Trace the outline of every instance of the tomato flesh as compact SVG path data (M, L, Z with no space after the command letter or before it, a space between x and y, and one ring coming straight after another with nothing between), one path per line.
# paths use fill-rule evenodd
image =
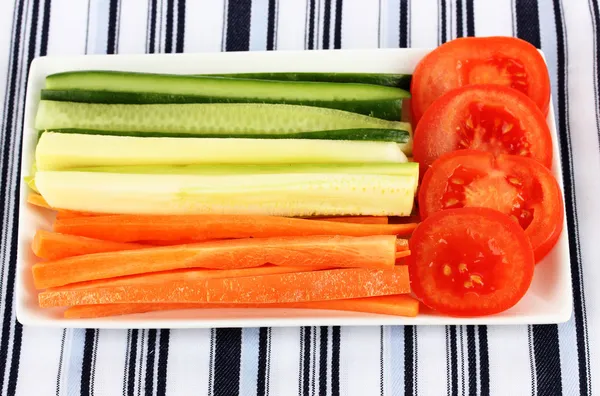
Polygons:
M447 93L434 102L424 114L414 133L413 155L415 160L420 163L422 175L441 154L457 150L468 149L487 151L497 155L502 154L509 154L532 158L550 169L552 162L552 140L549 128L544 117L529 98L510 88L485 84L487 85L470 85Z
M544 167L535 161L526 158L509 155L501 155L495 156L491 153L467 150L461 150L441 156L432 166L424 177L419 193L419 208L423 219L440 210L467 207L485 207L494 209L507 215L520 225L530 239L533 247L536 261L540 261L554 246L562 232L564 211L560 187L551 173Z
M486 208L465 208L441 211L424 220L417 228L408 242L412 253L407 260L413 292L429 307L441 313L456 316L478 316L494 314L505 310L515 305L525 294L531 283L535 265L530 243L521 228L507 216L497 211Z
M521 39L510 37L469 37L452 40L438 47L423 58L414 71L411 84L413 121L417 124L427 109L435 100L451 90L471 84L494 84L517 90L530 98L545 116L548 112L550 99L550 78L544 59L533 45Z

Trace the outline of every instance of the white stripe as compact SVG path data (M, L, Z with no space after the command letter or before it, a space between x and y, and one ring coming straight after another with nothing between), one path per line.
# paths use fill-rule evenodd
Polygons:
M277 49L282 50L298 50L304 48L305 23L307 8L306 3L299 1L287 1L283 0L279 2L278 13L279 23L277 27Z
M269 383L269 391L270 395L285 396L298 394L299 382L299 367L300 345L298 341L300 338L300 328L294 327L292 328L273 328L271 335L271 373Z
M123 372L121 368L125 366L127 335L127 331L123 330L102 330L98 332L98 346L96 352L97 354L96 359L94 388L95 396L106 395L117 395L122 393L123 379Z
M596 125L598 111L593 81L595 77L593 48L593 28L588 4L575 2L564 8L564 20L567 27L569 86L569 126L573 155L573 171L576 176L576 202L578 214L582 268L580 268L581 278L582 299L584 304L584 324L588 325L584 335L590 346L590 351L596 351L594 358L590 360L591 366L588 374L600 372L597 351L600 351L600 338L597 331L588 331L600 325L600 291L597 285L597 279L600 279L600 269L597 264L600 259L598 220L598 206L592 197L600 195L600 181L597 176L600 172L599 132ZM597 213L592 217L590 213Z
M24 380L18 381L17 385L16 394L23 395L40 395L40 389L53 390L56 388L57 372L52 369L58 368L62 335L62 330L56 329L43 329L28 327L23 327L23 339L28 341L22 344L19 369L19 378L23 379L26 378L36 380ZM40 351L43 351L43 355L40 355Z
M253 0L251 6L250 33L250 39L249 48L251 51L260 50L266 50L267 38L268 14L268 0Z
M172 395L186 395L197 394L202 395L206 393L209 387L208 383L210 366L209 364L210 346L210 330L206 329L199 330L171 330L170 337L168 363L167 389L167 394Z
M147 25L150 21L148 17L149 2L146 0L120 1L121 24L119 24L118 39L118 52L126 54L146 53L146 41Z
M380 393L380 327L373 326L369 327L341 327L340 373L340 394L350 396L375 395Z
M342 30L342 46L344 49L359 48L376 48L378 44L379 33L377 28L379 19L379 7L377 2L373 2L366 6L363 0L344 0L342 12L343 21Z
M5 2L0 2L0 54L7 56L6 60L10 57L11 43L13 19L14 5L15 7L16 2ZM2 93L2 101L4 98L4 94L8 88L6 85L8 78L7 78L9 71L9 61L1 61L0 64L0 84L0 93ZM4 108L4 104L0 108L0 124L3 124L5 119Z
M438 6L438 0L421 0L417 2L412 2L409 8L410 12L410 24L411 32L410 36L412 48L431 48L437 46L438 38L438 31L441 27L438 27L438 14L437 10Z
M381 8L381 30L380 35L382 48L399 48L400 22L400 0L380 0Z
M500 1L474 0L475 32L477 36L512 36L512 11L511 1Z
M523 395L527 395L531 394L531 378L529 360L529 350L527 326L488 326L488 343L490 367L490 394Z
M184 52L216 52L221 51L221 33L224 22L224 0L214 0L210 1L186 1L186 17L185 31Z
M389 346L388 351L390 362L386 367L390 368L388 375L391 391L391 393L386 393L394 396L399 396L404 395L404 382L405 378L404 371L404 345L405 341L404 332L404 326L391 326L389 329Z
M239 395L255 395L257 390L259 351L259 340L260 330L257 328L248 328L242 329L241 346L240 371L240 382Z
M445 326L422 326L418 328L417 337L418 349L417 364L418 370L416 375L420 394L429 395L439 395L448 394L446 379L446 347ZM437 380L430 380L435 377ZM405 342L410 342L410 340L405 340Z
M65 348L65 358L67 361L64 372L62 374L65 379L65 386L61 386L61 390L63 390L65 395L70 395L79 394L81 386L81 373L83 358L83 354L85 338L85 329L70 329L67 334L68 344Z

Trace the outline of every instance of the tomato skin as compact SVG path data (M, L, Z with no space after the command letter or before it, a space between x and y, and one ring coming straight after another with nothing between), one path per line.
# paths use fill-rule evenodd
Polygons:
M550 169L552 164L553 150L551 133L544 116L528 97L512 89L490 84L470 85L450 91L438 99L428 108L414 132L413 151L414 160L420 163L420 171L423 175L431 164L442 154L460 149L477 149L487 151L492 151L496 154L519 154L531 157ZM485 132L481 138L481 131Z
M551 91L549 73L544 59L534 46L523 40L511 37L465 37L450 41L438 47L423 58L414 71L411 84L413 121L416 125L426 110L436 99L452 89L471 84L490 83L502 85L519 90L531 98L544 115L548 114Z
M522 229L506 215L488 208L462 208L437 212L426 219L417 227L409 241L409 246L412 253L407 259L412 291L427 306L441 313L453 316L468 317L489 315L501 312L512 307L525 295L532 281L535 264L530 242Z
M425 219L432 214L450 207L488 207L516 217L524 229L532 244L536 262L544 258L557 242L562 232L564 224L564 208L561 189L553 175L542 165L528 158L510 155L494 155L486 152L471 150L460 150L443 155L435 161L423 178L419 192L418 199L421 218ZM449 205L448 199L457 199L461 202ZM476 189L469 178L475 176ZM522 213L533 214L527 218L520 216ZM485 191L476 196L477 189ZM461 172L465 177L456 176Z

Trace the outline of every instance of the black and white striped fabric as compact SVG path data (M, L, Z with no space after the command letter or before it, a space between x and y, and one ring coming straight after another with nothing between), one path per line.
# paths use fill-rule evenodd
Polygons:
M1 130L0 161L1 275L0 395L273 395L367 395L541 395L600 395L600 287L600 210L597 202L600 195L600 13L598 0L163 0L1 0L0 9L0 89L5 103L0 109ZM22 327L15 319L14 296L19 169L24 97L28 67L33 57L46 55L223 51L396 47L433 47L458 36L515 35L545 50L550 69L565 182L574 294L574 318L559 326L328 327L191 330L59 330Z

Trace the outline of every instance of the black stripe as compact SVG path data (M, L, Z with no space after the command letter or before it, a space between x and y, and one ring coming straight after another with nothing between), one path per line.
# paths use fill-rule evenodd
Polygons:
M409 27L408 22L408 0L400 0L399 15L399 48L408 48L408 31Z
M413 370L414 382L414 389L415 395L419 395L418 380L418 360L419 362L418 355L418 328L416 325L414 328L413 340L414 344L414 366ZM410 46L410 41L409 44Z
M442 44L448 41L447 34L447 19L446 0L441 0L440 7L441 15L440 20L441 18L441 31L440 38L441 44Z
M342 37L342 18L343 0L336 0L335 22L334 29L334 44L333 49L341 49Z
M259 342L258 363L257 386L257 395L260 396L266 395L266 384L267 380L266 376L267 366L267 359L268 337L268 328L262 326L259 330Z
M468 361L469 383L468 396L477 396L477 388L478 376L476 370L476 361L477 357L475 333L475 326L471 325L466 326L467 338L467 353Z
M184 53L185 30L186 10L186 0L178 0L177 7L178 12L177 17L176 47L175 52L178 53Z
M215 338L214 369L214 377L213 394L216 396L224 395L223 396L237 395L239 393L242 337L242 329L217 329Z
M268 9L267 32L267 39L266 50L274 50L275 44L275 32L276 10L276 0L269 0L268 5Z
M150 15L148 23L149 27L148 42L147 53L155 53L156 31L157 6L157 0L151 0L149 10Z
M131 331L131 339L128 354L128 368L127 391L127 396L133 396L135 388L135 378L136 366L137 352L138 334L139 330L135 329Z
M340 396L340 363L341 341L341 328L338 326L333 326L332 329L332 349L331 372L331 382L332 396Z
M515 9L517 33L518 37L527 41L538 48L541 48L540 27L538 7L538 0L515 0Z
M315 47L314 43L315 29L315 9L316 5L315 4L316 0L310 0L309 2L308 25L308 34L307 49L314 49Z
M327 396L327 365L328 361L327 357L328 353L328 326L320 326L320 347L319 374L319 396Z
M165 53L173 53L173 29L174 21L173 23L174 11L174 0L167 0L166 22L165 45Z
M61 383L62 371L62 367L64 356L64 349L66 337L66 332L68 331L64 328L62 332L61 343L60 352L58 366L58 370L56 384L56 396L60 396L61 392Z
M330 49L330 34L331 12L331 0L325 0L324 9L323 26L323 30L322 49Z
M90 384L92 368L93 350L93 346L95 342L96 334L95 329L85 329L85 339L84 343L82 365L81 372L81 376L80 395L88 395L91 393L91 389Z
M107 47L106 54L116 54L116 45L117 37L116 33L117 27L118 2L119 0L110 0L109 9L108 29L107 40Z
M560 142L560 149L563 167L564 192L565 200L568 234L570 249L570 257L572 277L572 284L574 303L574 317L576 334L578 358L580 394L590 394L588 383L589 364L588 360L589 352L586 337L587 330L586 325L585 301L582 288L581 254L575 193L572 154L572 147L568 122L568 116L567 47L566 30L563 19L561 4L559 0L553 0L557 41L557 63L558 91L556 95L558 106L558 118Z
M562 384L559 347L558 328L556 325L537 325L533 327L533 342L537 383L537 395L550 395L557 396L562 395Z
M481 388L480 395L483 396L490 396L490 386L489 363L489 356L488 341L487 326L477 326L479 345L480 369L480 374L479 372Z
M156 346L157 330L151 328L148 332L148 344L146 356L146 362L145 385L145 394L152 396L154 388L154 370L156 355Z
M166 396L166 391L168 368L168 361L170 338L170 329L160 329L159 344L159 353L157 371L157 396Z
M304 331L303 333L304 337L303 366L302 370L303 374L303 379L302 396L309 396L310 386L310 379L311 345L311 338L312 327L304 327Z
M404 382L405 395L414 395L414 337L415 326L404 326Z
M450 326L450 346L451 368L451 392L450 394L454 396L458 395L458 368L457 345L457 326Z
M462 0L456 0L456 11L455 9L456 17L456 37L460 38L464 36L463 29L463 13Z
M384 373L385 375L384 368L384 330L383 326L380 326L380 396L384 396Z
M40 43L40 56L46 56L47 54L48 43L49 31L50 18L51 10L51 0L45 0L44 5L44 10L42 20L42 27Z
M467 32L467 36L471 37L475 36L474 12L474 0L466 0L466 14Z
M226 51L249 51L251 15L251 0L237 0L235 1L229 1L227 8L227 18Z
M531 387L531 395L534 396L536 388L535 381L536 380L535 373L535 363L533 355L533 337L532 330L533 326L528 324L528 352L530 364Z

